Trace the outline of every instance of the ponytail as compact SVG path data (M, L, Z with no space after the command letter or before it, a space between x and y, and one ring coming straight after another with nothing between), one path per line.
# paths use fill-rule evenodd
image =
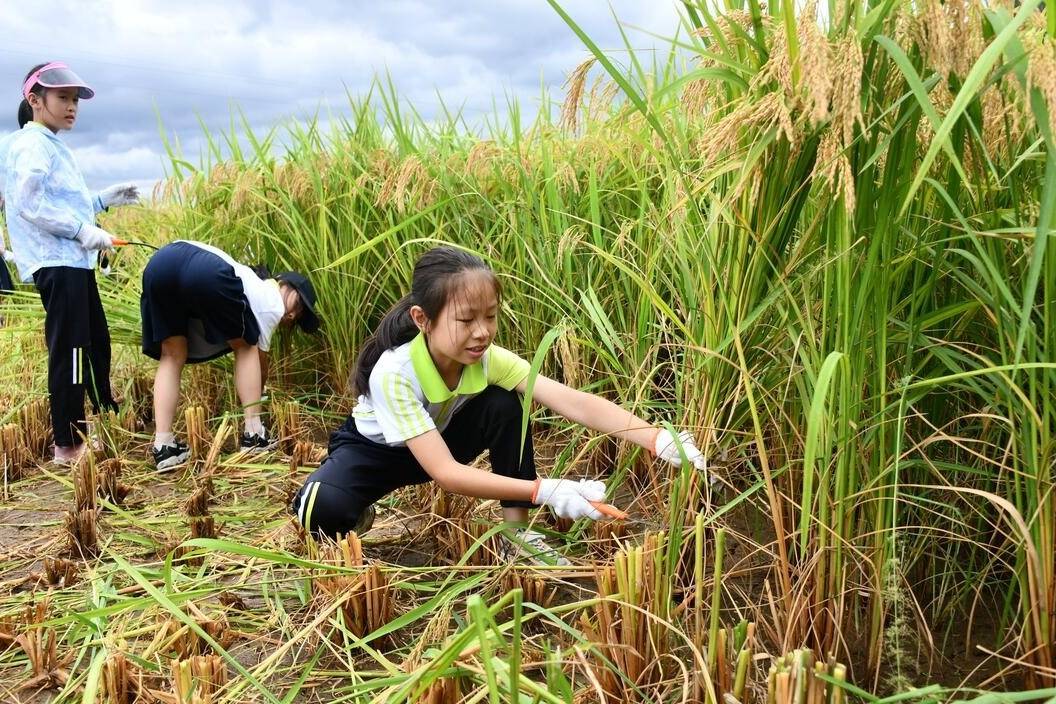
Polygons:
M23 99L20 104L18 110L18 124L20 129L33 119L33 111L27 99Z
M24 98L19 105L17 117L20 130L29 122L33 120L33 110L27 99ZM45 92L45 88L38 83L36 83L31 87L30 92L38 95L43 96ZM23 80L23 83L38 70L47 65L47 62L36 65L30 69Z
M398 301L385 315L372 336L364 343L357 359L351 382L353 395L370 395L369 380L371 372L383 353L388 350L411 341L418 334L418 329L411 317L409 312L414 303L412 294L408 294Z

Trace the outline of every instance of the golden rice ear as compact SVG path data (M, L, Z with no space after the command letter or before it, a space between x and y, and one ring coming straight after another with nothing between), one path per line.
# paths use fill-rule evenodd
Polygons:
M597 61L596 57L590 56L576 67L569 75L564 85L566 96L562 105L559 126L563 129L573 134L578 131L579 125L581 106L585 83L590 70Z
M1032 42L1027 73L1027 94L1036 87L1044 99L1046 104L1050 122L1049 129L1056 130L1056 40L1039 34L1037 39Z

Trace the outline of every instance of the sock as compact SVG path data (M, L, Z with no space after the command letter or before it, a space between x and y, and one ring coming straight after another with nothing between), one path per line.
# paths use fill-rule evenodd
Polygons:
M175 434L171 432L165 433L156 433L155 437L154 446L155 449L160 449L166 445L173 445L175 442Z
M257 435L264 436L264 429L262 421L259 416L254 418L247 418L245 422L245 432L250 435Z

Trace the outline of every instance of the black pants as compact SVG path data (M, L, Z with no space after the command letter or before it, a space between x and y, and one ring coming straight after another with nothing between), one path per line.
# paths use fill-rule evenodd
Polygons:
M0 257L0 295L11 293L14 289L14 284L8 268L7 262Z
M363 510L397 488L428 482L430 478L407 447L391 447L373 442L360 434L351 415L341 427L331 435L328 456L317 470L310 475L294 500L291 508L305 528L315 534L333 535L348 532L356 523ZM490 385L485 391L471 400L454 415L442 435L456 462L468 463L488 449L493 472L504 476L535 481L536 472L530 426L520 455L522 409L518 393ZM502 506L533 508L534 504L522 501L501 501Z
M65 267L48 267L37 270L33 277L46 312L45 325L45 339L49 353L48 384L54 440L57 446L70 447L80 443L82 435L87 435L84 407L86 389L95 411L117 408L110 389L111 341L93 270Z

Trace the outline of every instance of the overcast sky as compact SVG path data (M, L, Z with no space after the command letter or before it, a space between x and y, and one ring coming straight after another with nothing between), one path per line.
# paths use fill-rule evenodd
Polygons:
M471 124L479 124L496 99L501 106L507 94L519 97L525 115L535 113L542 84L550 87L553 98L560 99L565 75L587 56L585 48L545 0L378 0L374 1L296 0L200 2L196 0L52 0L46 3L21 0L17 10L0 14L0 81L10 105L0 105L0 130L14 129L23 76L35 63L63 59L96 90L96 98L83 102L75 129L64 134L92 188L122 181L152 182L164 175L164 153L157 118L191 161L198 164L202 144L199 118L215 130L226 126L236 105L256 128L264 129L291 118L346 109L345 92L364 95L373 77L388 71L402 96L428 118L436 114L439 94L450 108L462 107ZM648 33L673 36L679 23L675 0L563 0L562 6L605 49L623 48L615 13L637 49L664 45Z

